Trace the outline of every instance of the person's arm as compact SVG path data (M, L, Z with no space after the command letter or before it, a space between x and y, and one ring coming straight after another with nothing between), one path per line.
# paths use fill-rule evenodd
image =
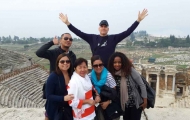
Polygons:
M50 59L51 58L53 53L52 52L51 50L48 50L51 46L56 45L60 44L59 43L58 39L56 37L53 39L54 40L47 43L42 46L36 51L36 55L39 57L46 58L46 59Z
M69 101L69 105L74 108L81 109L83 104L87 104L94 105L95 103L95 101L90 99L79 99L78 96L78 88L76 84L72 82L69 82L67 92L68 90L68 94L72 94L74 97L74 99Z
M116 84L115 80L111 74L112 73L108 72L107 79L108 83L111 88L115 88L116 90Z
M112 94L112 96L108 97L107 95L108 98L112 97L110 98L115 98L117 95L116 88L116 84L115 80L111 74L112 73L108 72L107 78L106 78L109 85L108 87L112 88L110 90L112 91L110 91ZM105 110L110 103L111 105L111 101L113 100L110 99L106 101L101 103L101 107Z
M142 79L139 73L133 68L132 69L131 74L135 82L136 83L137 83L141 90L141 97L143 98L147 98L147 94L146 87L143 81L142 80Z
M125 38L129 36L136 28L139 24L138 20L137 22L136 20L127 30L121 33L114 35L115 36L114 40L115 38L114 42L116 42L116 44L123 40Z
M68 25L69 30L70 30L75 34L84 40L89 43L92 38L92 34L88 34L81 31L75 27L71 24Z
M138 14L138 19L125 31L121 33L114 35L115 37L115 41L113 41L117 43L116 44L123 40L125 38L129 36L136 28L139 24L148 14L146 13L148 13L147 9L144 9L140 14L140 10Z
M92 38L92 34L88 34L81 31L72 25L69 21L67 15L65 15L62 13L60 13L59 16L60 20L68 26L69 30L70 30L75 34L84 40L89 43L89 42Z
M141 97L143 98L143 102L140 106L140 109L141 107L143 111L147 106L147 94L146 87L139 73L133 68L132 69L131 74L133 78L135 81L135 83L137 83L141 90Z
M72 64L73 66L76 60L76 55L73 53L74 54L72 60Z

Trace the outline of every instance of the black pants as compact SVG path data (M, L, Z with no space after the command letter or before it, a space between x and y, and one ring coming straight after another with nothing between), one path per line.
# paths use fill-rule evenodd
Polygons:
M98 108L97 107L95 112L96 113L96 116L94 120L101 120L102 117L104 118L104 120L114 120L109 117L105 110L103 110L99 104ZM100 115L100 114L102 114ZM101 116L103 116L101 117Z
M140 120L141 118L142 109L137 109L136 106L132 106L134 107L129 107L127 108L126 106L125 111L123 118L123 120Z

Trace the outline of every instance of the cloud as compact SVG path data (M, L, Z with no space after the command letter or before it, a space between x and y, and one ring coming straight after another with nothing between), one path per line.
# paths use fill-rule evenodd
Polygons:
M59 20L59 13L62 12L68 15L70 22L74 24L78 28L85 32L90 33L94 33L98 34L98 23L103 19L107 19L110 25L110 29L109 33L112 34L119 33L125 30L137 19L138 11L144 8L148 8L149 14L140 24L135 31L143 30L147 30L148 33L153 34L167 34L174 33L180 35L188 34L190 26L190 22L186 22L190 17L188 11L190 11L190 6L189 8L190 0L161 0L157 1L145 0L88 0L0 0L0 23L1 35L12 35L27 36L42 37L46 36L48 37L65 32L69 32L68 28Z

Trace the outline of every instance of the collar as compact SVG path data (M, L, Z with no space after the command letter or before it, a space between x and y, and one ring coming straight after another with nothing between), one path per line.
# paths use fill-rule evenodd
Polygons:
M67 52L60 47L62 46L59 46L59 49L61 53L64 53L69 54L70 50L67 51L69 52Z

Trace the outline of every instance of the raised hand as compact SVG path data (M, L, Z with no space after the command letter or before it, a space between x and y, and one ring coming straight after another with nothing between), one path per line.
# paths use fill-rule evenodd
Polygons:
M54 45L58 45L59 43L59 41L57 37L55 36L53 40Z
M67 25L71 24L70 23L68 20L68 18L66 14L65 15L62 13L59 14L59 19L64 23Z
M141 12L139 10L138 17L137 21L139 22L143 20L148 14L147 15L148 11L149 10L145 9Z
M64 101L68 101L74 99L74 95L73 94L69 94L69 95L64 96Z

